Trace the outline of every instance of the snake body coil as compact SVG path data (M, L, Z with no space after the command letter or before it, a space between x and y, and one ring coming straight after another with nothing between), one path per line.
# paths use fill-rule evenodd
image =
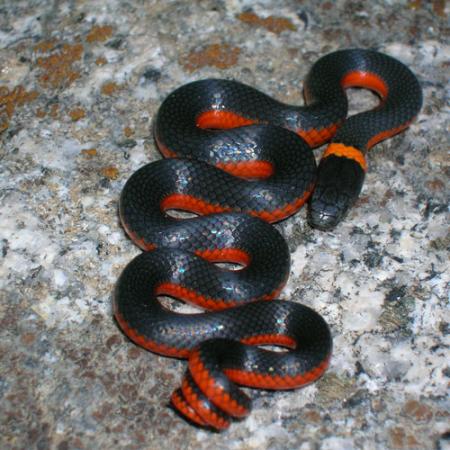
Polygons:
M308 219L312 226L328 230L340 221L359 194L366 169L365 152L376 143L405 129L421 107L421 90L415 77L404 65L386 55L366 50L343 50L325 56L314 65L305 82L305 95L308 105L300 107L283 104L246 85L227 80L201 80L181 87L168 96L158 111L154 131L159 150L168 158L142 167L126 183L120 199L120 217L128 235L145 251L125 268L116 286L114 308L116 319L126 334L139 345L161 354L189 359L188 370L180 389L173 392L172 403L179 411L197 424L218 429L228 428L231 417L244 417L250 410L250 400L235 384L271 389L289 389L312 382L322 375L328 365L332 344L328 326L318 314L305 306L285 301L266 302L277 297L289 274L289 253L286 243L278 231L266 222L276 222L293 214L310 198ZM378 92L382 100L376 109L347 118L347 99L343 89L350 86L362 86ZM181 316L166 309L157 300L157 295L169 295L215 311ZM170 209L184 209L203 216L178 221L165 212ZM311 148L331 140L317 171ZM224 261L242 264L242 270L226 270L211 263ZM257 346L265 344L280 345L290 350L276 353Z

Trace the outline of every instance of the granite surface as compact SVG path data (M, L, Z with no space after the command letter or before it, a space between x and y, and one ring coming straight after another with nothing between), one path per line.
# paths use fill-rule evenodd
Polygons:
M439 0L308 1L244 0L165 1L21 0L0 2L0 240L1 247L0 358L0 448L5 449L338 449L450 449L449 360L449 188L449 6ZM128 177L146 162L160 158L149 129L158 105L171 90L188 81L212 76L239 79L287 102L302 104L302 81L313 61L334 49L358 46L376 48L402 60L418 75L423 87L425 103L418 120L403 134L377 145L369 156L369 171L361 197L347 219L333 232L314 231L306 224L304 211L278 225L289 243L293 261L290 279L281 297L304 303L318 310L330 324L334 338L334 354L329 371L317 384L292 392L250 391L255 407L250 417L221 434L196 429L179 418L167 405L170 394L181 378L186 362L157 356L135 346L122 335L112 317L111 298L116 279L129 260L139 253L119 224L117 207L120 191ZM350 90L352 113L375 105L375 97L364 91Z

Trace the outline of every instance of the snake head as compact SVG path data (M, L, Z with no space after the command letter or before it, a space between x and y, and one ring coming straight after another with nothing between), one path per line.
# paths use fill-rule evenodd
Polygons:
M357 161L341 156L333 154L322 159L319 165L317 183L309 204L308 215L308 222L312 227L323 230L329 230L335 227L343 218L358 197L361 190L365 175L365 171Z

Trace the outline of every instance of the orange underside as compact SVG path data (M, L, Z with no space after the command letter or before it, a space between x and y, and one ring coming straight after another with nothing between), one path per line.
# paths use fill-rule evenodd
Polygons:
M208 425L196 412L187 402L182 396L178 390L173 392L170 400L172 404L179 412L192 421L197 424L201 426L206 426Z
M236 369L227 369L223 371L233 382L250 387L256 388L280 390L297 388L306 385L315 381L323 375L329 364L330 354L323 362L311 370L307 372L294 376L282 376L278 375L264 374ZM237 417L244 417L250 412L231 398L221 385L216 384L214 379L204 365L200 357L198 350L194 350L190 356L189 361L189 369L193 378L203 393L218 407L230 415Z
M245 267L249 265L250 261L250 257L247 252L237 248L219 248L215 249L197 250L199 251L194 252L199 256L208 261L214 263L230 263L239 264Z
M247 416L249 412L246 408L239 404L224 390L223 386L216 384L214 379L213 379L201 360L198 350L194 350L189 357L189 370L194 380L200 389L211 402L226 413L234 417L243 417Z
M215 166L235 176L248 179L262 179L270 177L273 173L273 167L271 163L267 161L241 161L237 162L219 162ZM157 139L156 139L159 150L165 158L176 158L178 155L165 146Z
M261 374L254 372L248 372L243 370L233 369L227 369L224 372L230 379L236 383L250 387L266 389L280 390L297 388L313 382L320 378L326 370L329 364L329 357L315 368L307 372L294 376L284 376L265 374Z
M368 150L372 147L378 143L399 133L405 129L410 125L411 121L401 125L400 126L393 129L384 131L376 135L370 139L367 145Z
M197 126L203 129L229 129L256 124L257 120L248 119L235 113L228 111L210 110L199 115L196 120ZM241 162L218 163L216 166L227 172L236 176L252 179L255 178L267 178L273 174L273 167L268 161L239 161Z
M337 130L340 124L333 124L328 127L318 129L300 130L297 131L297 134L306 141L306 142L311 148L315 148L320 146L329 141L333 137Z
M190 350L186 349L181 349L168 346L154 342L137 332L134 328L130 327L127 321L123 317L120 312L116 310L114 314L117 321L124 333L134 342L140 346L150 351L167 356L185 359L189 357Z
M175 152L171 150L161 142L157 135L155 135L155 139L159 150L165 158L174 158L178 156Z
M183 301L190 304L195 305L208 310L220 310L229 308L235 306L237 303L231 300L227 301L205 297L190 289L173 283L162 283L157 287L155 295L166 295Z
M157 247L152 243L146 242L145 240L137 236L137 234L133 231L131 229L121 215L120 218L123 227L128 235L137 246L146 251L150 251L155 249Z
M203 402L192 388L186 378L184 378L181 387L183 395L187 402L195 411L204 422L209 425L219 430L223 430L228 428L231 423L222 417L217 414L203 403Z
M382 78L375 74L370 72L360 71L353 71L348 73L343 77L341 81L341 85L344 89L352 87L356 87L365 88L373 91L377 93L381 98L385 98L388 94L388 86Z
M262 123L256 119L247 118L231 111L217 110L210 110L202 113L197 117L196 122L197 126L204 129L225 129L236 128L253 124ZM348 73L342 78L341 83L342 88L358 87L368 89L374 91L383 99L388 95L388 87L384 80L374 73L363 71L353 71ZM312 148L322 145L332 138L341 124L336 123L323 128L296 131L308 144ZM247 177L261 177L270 176L272 168L269 163L264 163L268 166L259 174L258 169L254 169L251 162L244 162L240 168L233 167L237 164L230 163L231 166L223 169L238 176ZM369 148L382 140L392 136L407 127L409 125L405 125L398 128L381 133L372 139L370 143ZM173 157L177 155L157 140L158 146L165 157ZM304 97L308 97L307 90ZM251 174L254 170L258 174ZM250 167L245 167L247 163Z
M211 110L203 113L197 118L196 123L200 128L209 129L227 129L240 127L260 123L264 123L254 119L249 119L238 114L228 111ZM330 126L318 129L300 130L296 130L297 134L305 140L310 147L316 147L321 145L328 141L336 132L339 124L331 124ZM229 171L239 176L237 173ZM240 175L241 176L247 177L247 175ZM261 177L265 176L263 173ZM267 162L266 164L270 166Z
M163 199L160 206L163 211L174 209L182 210L201 215L205 215L223 212L230 212L231 208L223 207L219 205L214 205L190 195L178 193L173 193Z
M162 210L166 211L170 209L176 209L183 210L202 215L225 212L231 212L232 208L210 203L187 194L174 193L168 196L162 201L161 206ZM304 195L293 202L282 206L281 208L271 211L243 211L249 214L260 218L270 223L276 222L286 218L298 211L308 199L312 191L312 186L306 191Z
M271 163L266 161L240 161L236 162L220 162L215 166L235 176L251 179L261 179L270 177L273 173L273 167ZM236 114L223 111L208 111L199 116L197 120L197 125L202 128L214 128L223 129L234 128L255 123ZM179 156L166 146L155 136L158 148L165 158L173 158Z
M173 357L189 358L189 371L202 392L213 403L228 414L237 417L245 417L250 412L232 399L222 386L216 384L201 360L198 350L191 351L183 349L177 349L153 342L138 333L135 329L131 328L121 314L116 309L115 317L125 334L137 344L151 351ZM250 387L279 390L296 388L310 383L318 379L328 367L330 355L320 365L305 373L294 376L283 376L258 373L235 369L228 369L223 371L233 382ZM224 430L229 424L213 412L198 405L198 398L185 382L181 388L187 401L181 397L176 390L173 394L171 400L175 407L184 415L200 425L208 424ZM280 335L263 335L245 338L242 342L251 345L280 345L293 348L296 344L291 338ZM195 411L189 404L194 405Z
M276 345L291 348L296 348L296 341L288 336L282 335L267 334L263 335L252 336L248 338L240 340L243 343L249 345Z
M341 84L343 88L354 87L359 87L371 90L377 93L383 101L387 96L389 91L387 85L382 78L375 74L369 72L357 71L348 73L342 80ZM405 129L410 125L411 121L389 130L386 130L376 135L370 139L367 145L367 151L369 149L378 143L399 133Z
M200 114L196 120L196 125L203 129L228 129L257 124L258 122L257 120L249 119L242 116L233 112L221 110L210 110Z
M197 126L206 129L230 129L260 123L257 119L250 119L229 111L217 110L211 110L200 114L196 121ZM370 72L360 71L353 71L346 74L341 81L341 85L344 89L352 87L359 87L368 89L374 91L383 99L388 95L388 87L382 78L375 74ZM323 128L304 130L296 130L297 134L305 140L311 148L315 148L329 141L335 134L340 124L336 123ZM381 140L391 136L396 133L386 132L381 135L377 139L372 145ZM400 132L403 128L395 132Z
M151 341L129 326L127 322L119 312L115 310L115 317L123 331L133 342L150 351L167 356L189 359L189 367L192 375L196 382L207 397L212 399L213 403L229 414L238 417L246 415L247 411L230 399L229 395L223 392L221 386L215 386L214 380L210 377L199 356L198 351L192 351L185 349L178 349ZM228 369L224 372L233 382L250 387L279 390L296 388L314 381L324 373L329 364L330 356L319 365L310 371L296 376L282 376L251 372L235 369ZM296 344L289 337L276 335L264 335L244 339L243 343L251 345L280 345L293 348ZM219 402L223 401L225 405Z
M217 310L226 309L235 306L236 302L217 299L206 298L195 292L184 287L170 283L162 283L156 288L155 295L167 295L209 310ZM129 326L128 322L124 319L121 313L115 308L114 315L122 330L133 342L150 351L167 356L182 358L188 358L190 353L190 349L177 348L154 342L142 335L135 329ZM292 339L284 336L271 336L265 335L245 339L241 342L251 345L280 345L293 348L295 344ZM259 300L269 301L277 297L284 284L277 289ZM256 300L250 299L249 302Z
M235 176L247 179L262 179L267 178L273 175L274 171L273 166L270 162L264 161L242 161L238 162L219 163L215 166Z
M226 301L222 299L205 297L190 289L173 283L162 283L157 287L155 295L166 295L183 301L190 304L209 310L223 310L237 305L237 301L229 300ZM277 297L284 286L284 281L281 286L276 289L272 292L258 299L248 299L248 302L259 300L270 301Z

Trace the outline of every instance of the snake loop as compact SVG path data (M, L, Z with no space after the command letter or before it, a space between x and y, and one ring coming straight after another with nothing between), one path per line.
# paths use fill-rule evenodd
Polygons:
M198 425L226 429L233 418L244 418L250 411L251 401L236 385L270 389L292 389L317 380L328 367L332 346L330 331L322 317L308 307L289 301L270 301L278 296L289 274L289 251L284 238L269 222L277 222L293 214L309 199L308 222L319 229L331 229L342 219L359 194L367 168L366 151L376 143L403 130L419 112L422 100L420 87L415 77L404 65L392 58L373 51L355 49L334 52L321 58L310 71L304 86L307 105L300 107L283 104L246 85L233 81L211 79L193 82L173 91L159 108L154 128L156 142L165 159L146 165L133 174L121 192L120 217L127 234L145 251L128 264L117 283L114 299L114 314L121 328L137 344L160 354L189 359L188 368L181 387L172 394L172 403L179 412ZM378 108L347 118L347 100L344 90L350 86L361 86L376 91L382 99ZM168 295L198 305L208 311L200 314L178 314L164 307L156 298L160 295ZM179 221L166 213L172 209L183 209L201 216ZM311 148L330 141L317 170ZM214 262L235 262L243 267L239 270L225 270ZM261 345L274 345L286 348L283 352L267 350Z

